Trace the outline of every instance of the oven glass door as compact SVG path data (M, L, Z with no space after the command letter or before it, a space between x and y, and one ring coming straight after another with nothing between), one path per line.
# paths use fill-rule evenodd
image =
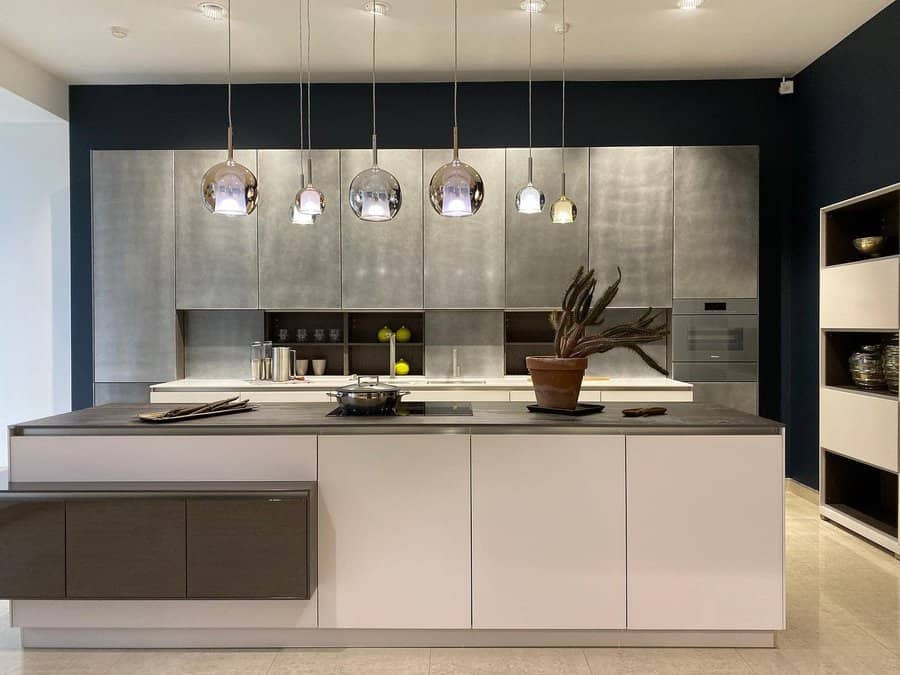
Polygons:
M682 362L734 362L751 362L757 360L757 328L758 318L754 315L706 315L702 316L674 316L672 321L673 345L673 361Z

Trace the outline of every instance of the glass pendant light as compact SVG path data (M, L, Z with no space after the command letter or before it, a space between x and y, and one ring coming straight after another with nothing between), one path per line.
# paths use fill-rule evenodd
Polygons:
M568 30L566 19L565 0L561 3L563 16L562 21L562 142L561 146L562 154L561 195L551 206L551 222L555 224L564 224L573 223L577 216L577 209L575 203L566 195L565 132L565 96L566 74L566 34Z
M299 212L305 215L314 216L320 215L325 209L325 195L313 185L313 175L311 153L312 146L311 139L311 61L310 57L311 25L309 10L310 0L307 0L306 9L306 19L307 33L306 52L307 94L306 98L307 108L307 170L306 177L308 182L296 197Z
M258 199L258 188L256 176L247 168L234 160L231 102L232 96L231 37L231 4L229 0L227 10L228 60L227 104L228 127L227 138L227 160L208 168L201 181L201 194L205 207L214 214L229 216L247 216L255 210Z
M438 214L447 217L464 217L474 215L482 205L484 197L484 185L481 177L475 169L459 160L457 115L458 27L458 0L454 0L454 48L453 117L453 157L452 161L440 167L431 178L429 189L429 195L432 206Z
M300 212L300 197L306 185L304 171L304 130L303 113L304 109L303 76L304 69L303 60L303 0L299 1L299 48L300 52L299 69L299 99L300 159L299 188L289 209L289 217L292 224L297 225L314 225L318 216Z
M401 187L395 176L378 166L377 149L376 118L376 18L378 13L373 5L372 12L372 166L356 175L350 184L349 193L349 204L355 215L362 220L375 222L391 220L398 214L402 201Z
M529 19L529 59L528 82L529 130L528 183L517 192L515 202L517 212L524 214L536 214L542 212L545 202L545 197L543 192L533 184L532 130L532 75L533 53L533 21L534 9L526 9Z

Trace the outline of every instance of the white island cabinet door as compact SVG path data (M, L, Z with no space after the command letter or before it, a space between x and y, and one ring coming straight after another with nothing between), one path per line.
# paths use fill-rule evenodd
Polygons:
M318 570L319 626L325 628L421 629L459 629L471 627L470 512L470 436L451 434L374 435L319 436L318 513L319 566Z
M665 629L726 630L779 630L784 624L783 555L784 548L783 473L783 441L781 435L733 436L647 436L627 436L628 628L642 630Z
M623 436L546 434L542 435L485 435L472 437L473 591L473 627L481 629L624 629L626 625L625 496L625 440Z

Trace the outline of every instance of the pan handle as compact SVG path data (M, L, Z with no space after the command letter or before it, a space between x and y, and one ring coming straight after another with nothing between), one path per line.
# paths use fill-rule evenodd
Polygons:
M334 398L340 398L339 394L336 392L325 392L326 394L326 396Z

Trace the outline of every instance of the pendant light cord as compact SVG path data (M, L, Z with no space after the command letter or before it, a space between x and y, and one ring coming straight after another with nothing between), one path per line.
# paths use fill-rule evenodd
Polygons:
M566 36L568 29L566 22L566 0L562 0L562 27L563 31L562 40L562 144L561 148L562 152L562 171L565 175L565 171L566 161L565 163L566 147L565 135L566 127Z
M303 34L303 0L299 0L299 49L300 53L299 66L299 102L300 152L301 180L304 175L304 93L303 89L304 61Z
M533 12L529 10L529 58L528 81L528 99L529 117L528 121L529 129L529 163L532 159L532 148L533 144L532 133L533 124L532 115L532 88L533 66ZM533 178L529 175L529 181Z
M227 89L227 105L228 127L228 156L230 160L233 155L232 94L232 57L231 34L231 0L228 0L227 13Z
M311 137L311 59L310 51L311 37L310 0L307 0L306 9L306 26L307 30L306 51L307 94L306 98L307 110L306 122L307 126L307 178L308 184L312 184L313 180L312 175L312 165L311 152L312 148Z
M457 92L458 86L458 6L458 0L454 0L454 87L453 91L454 105L454 128L458 127L457 116L457 100L458 96Z
M372 15L372 143L373 167L377 167L377 142L376 119L376 24L377 12L373 4Z

